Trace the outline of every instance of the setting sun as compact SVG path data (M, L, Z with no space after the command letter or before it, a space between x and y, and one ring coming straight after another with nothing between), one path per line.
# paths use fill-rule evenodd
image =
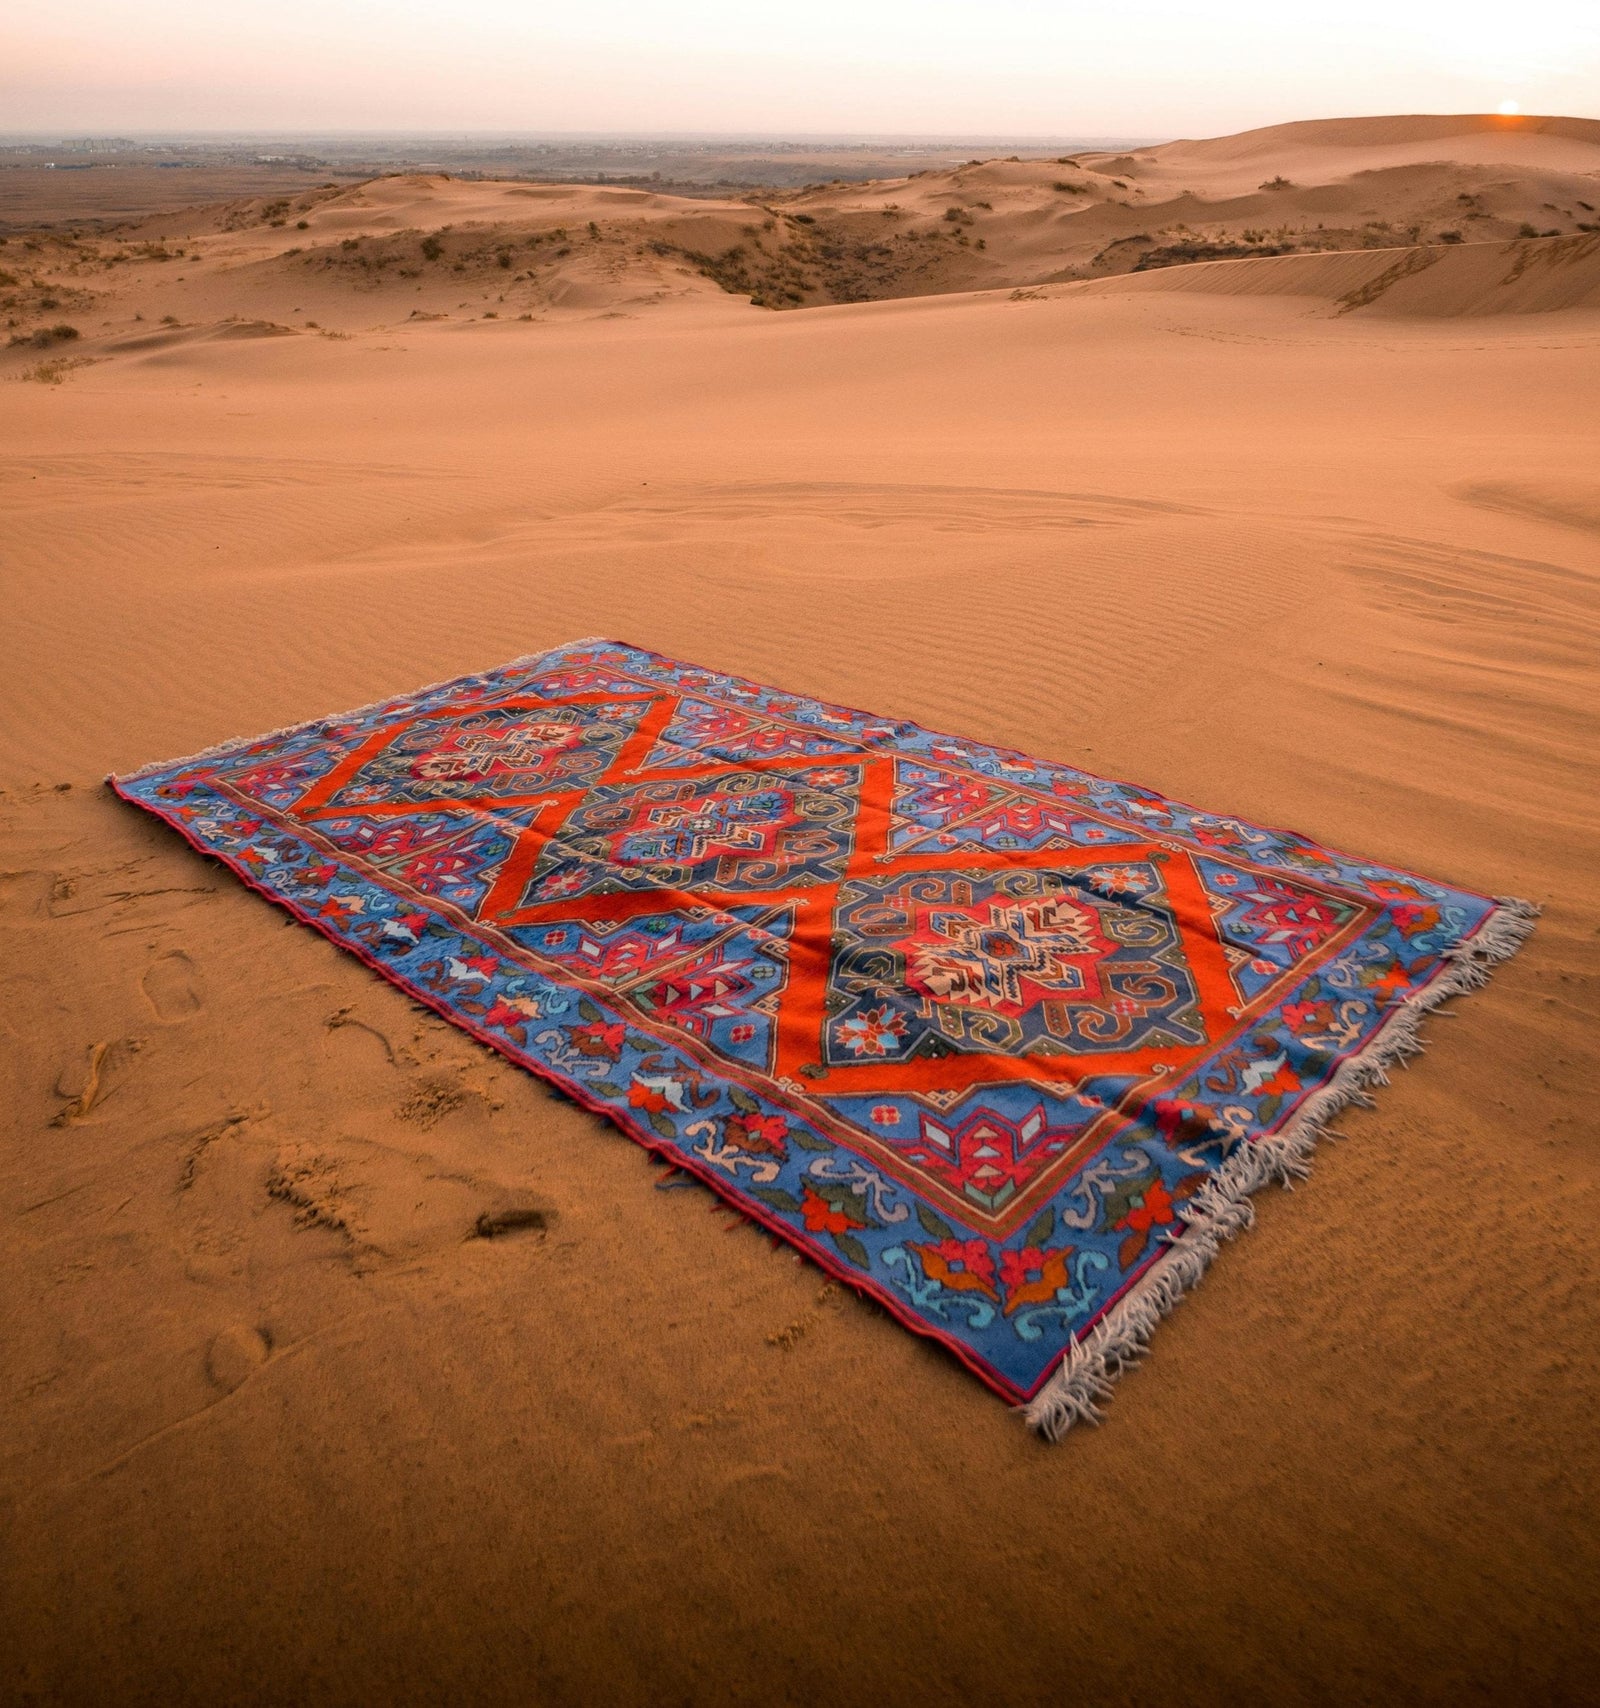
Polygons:
M1498 110L1502 116L1517 116L1520 112L1520 104L1513 100L1506 100L1501 103Z

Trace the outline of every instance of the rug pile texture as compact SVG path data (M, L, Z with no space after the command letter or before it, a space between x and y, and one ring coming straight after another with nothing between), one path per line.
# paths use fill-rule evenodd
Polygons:
M1086 1417L1228 1235L1249 1223L1251 1191L1297 1173L1325 1120L1415 1048L1419 1015L1512 952L1533 924L1529 904L1480 896L1059 764L762 686L611 641L588 640L374 706L113 779L115 789L449 1020L597 1111L952 1353L1049 1436Z

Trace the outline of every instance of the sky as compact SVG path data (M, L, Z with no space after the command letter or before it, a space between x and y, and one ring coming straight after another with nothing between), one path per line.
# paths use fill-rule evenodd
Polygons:
M538 0L232 0L52 0L0 23L0 133L93 134L204 131L561 131L778 135L838 133L1161 138L1210 135L1299 118L1406 112L1520 111L1600 115L1600 0L1345 0L1323 7L1296 0L1137 0L1081 8L1057 0L624 0L560 8Z

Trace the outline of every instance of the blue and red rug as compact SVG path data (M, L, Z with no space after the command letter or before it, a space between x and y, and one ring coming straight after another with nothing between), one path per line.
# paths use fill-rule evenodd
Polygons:
M1529 904L1480 896L1063 766L684 665L627 644L589 640L366 709L113 779L115 789L443 1016L610 1119L956 1356L1050 1436L1086 1416L1228 1235L1248 1222L1255 1187L1300 1171L1322 1122L1415 1046L1418 1016L1513 951L1533 924Z

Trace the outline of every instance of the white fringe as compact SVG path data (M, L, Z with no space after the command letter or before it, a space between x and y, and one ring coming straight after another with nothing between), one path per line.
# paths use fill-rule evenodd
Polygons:
M622 645L606 637L595 636L571 640L541 653L520 656L488 670L445 679L347 711L332 713L297 724L225 741L180 758L147 763L136 770L110 776L107 781L130 782L151 774L201 761L224 757L267 741L295 736L324 724L345 722L378 713L388 707L412 701L457 683L478 680L485 676L524 667L532 668L561 653L580 647Z
M1280 1133L1238 1146L1215 1176L1180 1212L1186 1225L1171 1241L1171 1251L1087 1336L1071 1345L1047 1385L1022 1409L1029 1425L1050 1440L1058 1439L1077 1422L1101 1422L1099 1403L1110 1397L1113 1379L1139 1362L1158 1323L1202 1277L1223 1242L1251 1226L1255 1217L1250 1195L1270 1182L1290 1183L1309 1174L1309 1157L1331 1118L1345 1106L1371 1104L1368 1087L1387 1082L1387 1068L1421 1052L1420 1025L1427 1012L1457 994L1486 984L1491 966L1512 956L1530 934L1540 911L1532 902L1500 896L1496 910L1475 934L1447 953L1454 967L1423 991L1403 1001L1365 1049L1342 1062L1329 1083L1310 1096Z

